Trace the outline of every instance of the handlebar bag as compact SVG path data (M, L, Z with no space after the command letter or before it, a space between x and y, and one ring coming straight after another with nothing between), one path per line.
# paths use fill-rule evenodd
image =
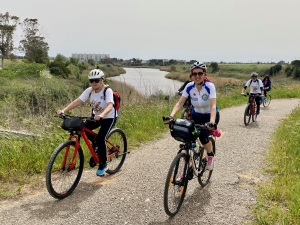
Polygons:
M170 124L170 132L172 137L176 140L183 142L195 141L199 136L199 131L196 129L195 124L193 120L181 119L176 119L174 123L172 124Z
M83 122L82 118L78 117L72 117L70 118L65 118L63 121L62 126L61 124L62 129L67 130L77 131L81 131L82 130L84 126L84 122Z

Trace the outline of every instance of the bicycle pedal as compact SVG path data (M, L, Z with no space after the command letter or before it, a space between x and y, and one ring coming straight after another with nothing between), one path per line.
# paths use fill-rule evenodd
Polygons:
M90 167L92 168L96 166L96 164L93 157L91 157L89 163Z

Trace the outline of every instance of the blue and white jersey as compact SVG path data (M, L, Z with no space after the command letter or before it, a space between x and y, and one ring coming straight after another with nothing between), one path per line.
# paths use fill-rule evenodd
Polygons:
M261 88L263 88L263 84L261 80L260 79L256 79L256 81L252 81L251 79L247 81L245 85L245 90L249 85L250 89L250 93L255 94L260 94L261 92Z
M194 82L189 82L186 86L182 94L182 96L186 97L190 96L191 102L193 106L193 112L201 114L210 114L210 99L216 98L216 89L213 83L209 82L205 82L202 84L202 88L200 92L198 90Z

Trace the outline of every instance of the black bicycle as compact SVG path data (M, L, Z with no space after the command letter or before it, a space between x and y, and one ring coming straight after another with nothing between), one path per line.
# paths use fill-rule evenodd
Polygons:
M242 96L249 96L249 101L246 106L244 113L244 124L247 126L250 122L251 117L253 122L255 122L257 119L257 107L256 103L255 98L259 96L259 94L251 94L247 93Z
M200 129L207 129L206 125L193 125L194 121L183 119L178 119L169 123L171 134L175 139L184 143L179 145L179 149L178 152L170 166L166 179L164 191L164 208L167 215L171 216L175 216L179 210L183 202L186 192L189 180L197 178L200 185L204 188L209 182L213 171L206 169L207 162L208 162L206 150L202 146L198 137ZM210 136L209 138L211 142L214 155L216 155L215 136ZM166 121L165 116L162 120ZM192 136L197 138L189 138Z

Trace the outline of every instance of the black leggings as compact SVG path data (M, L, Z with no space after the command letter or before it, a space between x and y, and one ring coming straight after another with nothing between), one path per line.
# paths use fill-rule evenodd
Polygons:
M99 165L99 169L102 169L105 164L106 164L107 158L107 153L106 149L107 149L105 140L109 132L112 128L114 125L116 120L113 118L106 118L108 119L103 119L99 121L93 121L87 120L85 124L85 127L92 130L97 128L100 127L99 131L96 137L96 140L98 148L98 155L100 160ZM94 143L95 140L94 139L93 135L87 133L88 138ZM90 117L93 118L94 116Z
M208 143L209 141L209 137L211 133L211 131L209 130L200 130L199 138L201 143L204 145ZM210 122L210 115L203 117L199 117L193 114L192 115L191 119L194 120L195 124L199 124L204 125L206 123ZM220 115L218 111L216 114L216 116L215 123L218 124L220 119Z

